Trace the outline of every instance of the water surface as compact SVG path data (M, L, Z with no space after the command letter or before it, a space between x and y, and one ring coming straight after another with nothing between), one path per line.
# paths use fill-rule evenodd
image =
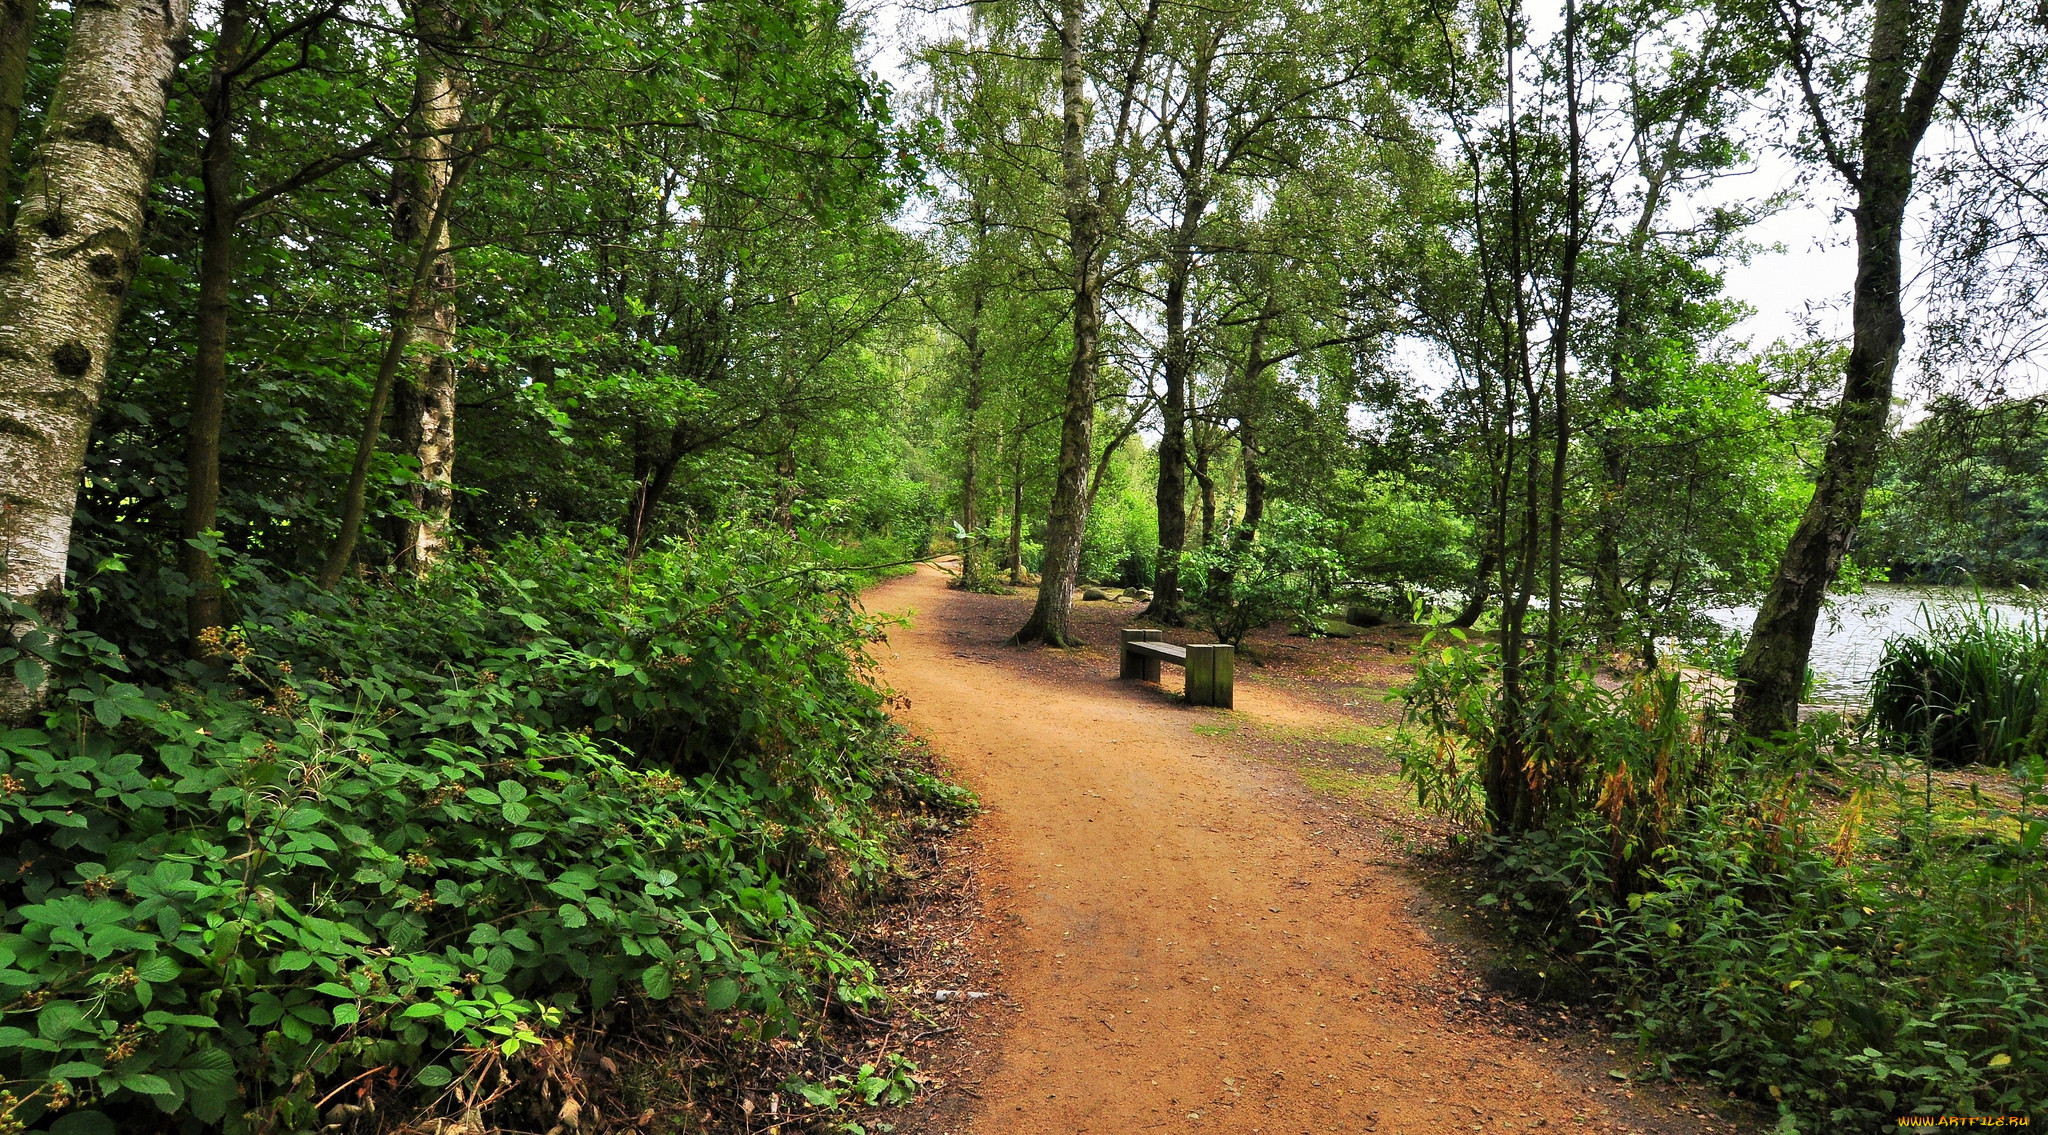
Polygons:
M1864 593L1830 596L1817 627L1810 664L1818 673L1814 702L1826 704L1861 704L1867 701L1869 680L1881 658L1885 642L1890 638L1925 630L1925 615L1962 612L1982 602L2008 619L2025 619L2044 609L2043 593L1924 585L1871 585ZM1748 634L1758 608L1748 605L1704 611L1718 626Z

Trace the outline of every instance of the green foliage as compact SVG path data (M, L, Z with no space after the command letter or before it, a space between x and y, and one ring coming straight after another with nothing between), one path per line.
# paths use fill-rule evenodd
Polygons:
M2029 1115L2048 1095L2048 960L2040 951L2048 878L2040 853L2044 827L2038 766L2016 801L1977 800L1968 824L1938 823L1909 778L1876 771L1844 782L1845 803L1828 810L1805 753L1787 761L1731 762L1676 829L1673 843L1659 854L1650 887L1587 910L1581 921L1592 937L1583 955L1614 992L1619 1020L1672 1071L1698 1072L1775 1104L1790 1131L1870 1129L1898 1115ZM1805 745L1824 739L1809 729Z
M1315 623L1337 584L1340 558L1327 544L1332 534L1329 522L1310 511L1276 501L1254 540L1244 540L1238 531L1225 532L1209 546L1182 555L1182 581L1190 607L1220 640L1237 647L1251 631L1284 617L1308 625Z
M1933 401L1925 418L1903 433L1889 454L1866 506L1866 521L1859 531L1858 557L1888 568L1893 579L1951 583L1962 577L1987 585L2040 586L2048 577L2048 426L2040 400L1995 401L1982 407L1954 397Z
M1893 743L1936 764L1951 766L1976 762L2015 765L2048 752L2048 625L2038 613L2029 621L2009 622L1980 601L1976 607L1939 613L1923 610L1924 633L1891 638L1871 682L1871 718Z
M85 632L28 638L18 664L48 670L57 698L39 726L0 733L0 820L9 836L0 901L0 1069L29 1123L59 1102L136 1130L166 1115L229 1130L308 1130L319 1091L381 1064L411 1069L396 1104L423 1104L555 1042L567 1020L602 1029L623 1001L657 1003L714 1031L763 1038L800 1030L827 998L857 1005L877 995L869 968L820 922L812 904L831 887L864 887L888 870L876 805L885 795L930 791L893 770L894 739L861 648L876 630L837 586L779 539L729 533L626 563L597 536L515 544L426 576L322 596L285 583L243 595L249 615L219 641L225 664L168 690L136 683L111 647Z
M1132 438L1111 459L1105 481L1087 521L1080 556L1079 579L1125 587L1149 586L1152 582L1158 546L1158 517L1154 493L1155 461L1142 445Z
M1430 494L1412 480L1390 474L1363 475L1347 469L1337 476L1330 518L1339 523L1341 534L1335 546L1350 578L1427 587L1454 587L1468 583L1472 567L1470 522L1456 513L1449 501Z
M1616 689L1581 670L1530 695L1548 710L1555 742L1532 737L1530 771L1542 788L1541 822L1516 836L1477 835L1493 883L1479 904L1506 912L1518 933L1563 954L1594 981L1606 1010L1664 1074L1704 1075L1779 1112L1782 1131L1868 1130L1903 1114L2030 1114L2048 1090L2048 958L2041 950L2048 886L2041 760L2032 758L2013 798L1970 797L1938 809L1930 780L1878 762L1832 718L1809 723L1781 749L1736 740L1700 710L1676 674L1652 674ZM1426 660L1406 695L1416 735L1406 737L1402 768L1425 804L1478 828L1485 821L1477 765L1496 738L1498 677L1483 653L1453 647Z

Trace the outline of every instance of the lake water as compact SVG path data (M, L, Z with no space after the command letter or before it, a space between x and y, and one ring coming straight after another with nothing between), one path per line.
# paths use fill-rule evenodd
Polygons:
M1826 704L1861 703L1867 701L1869 679L1880 661L1886 639L1924 630L1924 613L1940 614L1974 607L1980 593L1966 587L1903 585L1872 585L1863 593L1830 597L1817 627L1810 665L1819 673L1813 701ZM1984 590L1981 597L1991 608L2009 618L2030 618L2034 613L2048 610L2048 597L2044 593ZM1718 625L1747 634L1758 610L1753 606L1714 609L1704 613Z

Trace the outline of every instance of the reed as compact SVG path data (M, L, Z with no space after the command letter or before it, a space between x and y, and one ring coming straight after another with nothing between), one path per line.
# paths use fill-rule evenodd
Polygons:
M1924 633L1891 638L1872 680L1871 721L1891 744L1944 766L1978 763L2011 765L2048 747L2048 713L2044 713L2044 693L2048 693L2048 625L2038 613L2022 619L2008 619L1980 599L1974 607L1946 613L1923 612Z

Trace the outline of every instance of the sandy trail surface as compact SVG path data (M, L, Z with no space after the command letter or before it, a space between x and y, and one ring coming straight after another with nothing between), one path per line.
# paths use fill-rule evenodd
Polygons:
M1116 681L1113 644L1091 647L1097 666L1073 666L1071 656L1002 647L1023 607L947 591L943 575L928 568L868 592L870 610L915 613L880 652L887 682L909 700L899 718L953 765L983 801L994 947L1001 957L1001 999L1010 1009L962 1120L976 1133L1201 1131L1425 1133L1504 1130L1730 1131L1725 1124L1651 1102L1608 1077L1611 1057L1454 1018L1439 995L1459 963L1412 915L1418 889L1402 869L1326 827L1285 772L1238 756L1215 726L1245 720L1295 724L1334 716L1240 671L1235 713L1180 705L1176 671L1161 687Z

